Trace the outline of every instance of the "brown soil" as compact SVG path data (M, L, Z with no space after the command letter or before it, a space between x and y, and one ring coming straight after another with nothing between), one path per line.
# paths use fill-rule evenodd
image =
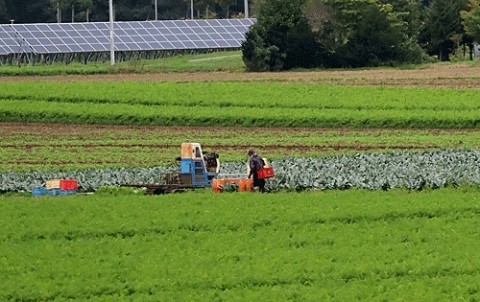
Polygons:
M313 71L297 72L257 73L205 72L183 73L164 73L130 74L86 75L56 76L1 77L1 81L63 81L67 82L84 81L143 81L152 82L171 81L176 82L199 81L264 81L271 80L289 82L302 82L325 83L352 85L372 85L405 86L453 87L464 88L480 88L480 68L470 66L466 64L436 64L419 68L402 70L382 68L370 69Z
M99 133L116 132L123 133L132 131L138 134L144 133L148 134L157 133L160 135L169 134L177 137L181 133L218 133L218 127L198 126L148 126L126 125L90 125L68 124L53 124L31 123L14 123L6 122L0 124L0 134L3 136L25 133L34 133L39 135L56 136L60 136L65 135L70 137L73 134L85 134L90 136L94 133ZM320 134L331 131L335 131L339 134L352 133L366 133L380 135L385 131L402 133L406 130L398 129L357 128L359 129L345 128L332 129L330 128L292 128L274 127L270 128L238 127L222 127L220 132L230 132L240 135L246 133L270 133L274 135L278 135L296 133L316 133ZM450 132L455 133L460 132L478 132L478 129L440 129L434 128L432 129L422 129L422 131L426 131L433 135L437 135L441 132ZM155 143L152 147L159 147ZM97 146L101 145L101 143L94 145ZM114 144L117 146L122 144ZM2 147L6 146L3 143Z
M151 126L97 125L76 125L0 123L0 135L6 139L0 146L5 149L30 150L37 148L61 149L66 150L112 148L120 148L126 151L130 149L150 149L154 150L177 149L178 145L160 142L162 137L181 138L187 133L196 133L197 137L211 137L213 132L223 136L232 133L239 136L252 136L253 132L267 137L271 136L316 135L334 134L338 136L356 134L367 134L373 137L380 137L387 133L391 135L405 131L400 129L352 129L292 128L246 128L222 127L220 133L218 127L195 127L179 126L173 127ZM228 143L202 144L205 150L218 150L234 152L247 150L249 148L278 152L282 150L302 152L322 152L334 150L349 151L377 150L390 149L424 149L440 147L434 144L403 144L388 145L380 143L365 144L359 143L326 143L321 145L303 144L284 142L276 144L261 144L253 142L248 144L240 143L233 145ZM479 129L422 129L421 132L426 132L433 136L443 133L462 134L473 132L478 133ZM126 139L133 137L157 137L160 141L144 143L132 142L124 142L119 135L126 135ZM26 134L35 136L31 141L22 141L19 145L17 139ZM112 142L112 132L116 141Z

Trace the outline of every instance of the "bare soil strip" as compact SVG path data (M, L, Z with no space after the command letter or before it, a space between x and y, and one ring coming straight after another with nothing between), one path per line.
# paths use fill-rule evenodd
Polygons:
M368 85L401 86L445 87L456 88L480 88L480 68L460 63L458 64L434 64L406 70L382 68L346 70L325 70L294 72L268 72L260 73L238 72L197 72L185 73L181 72L167 73L121 74L93 75L47 76L0 77L0 81L60 81L64 82L91 81L132 81L155 82L169 81L176 82L231 81L272 81L318 83L346 85Z

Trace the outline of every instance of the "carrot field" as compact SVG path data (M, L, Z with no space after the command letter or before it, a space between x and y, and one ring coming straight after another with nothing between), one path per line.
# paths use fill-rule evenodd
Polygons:
M409 192L398 190L387 192L351 191L331 191L299 194L285 193L259 195L247 194L214 194L203 192L153 197L100 194L89 196L73 196L61 198L0 197L0 209L3 215L0 225L0 239L3 245L1 267L0 300L7 301L286 301L475 301L479 299L478 285L480 265L477 255L479 245L476 218L480 210L478 206L478 189L443 189L429 192Z
M480 91L472 89L420 88L395 87L343 86L298 83L292 84L269 82L258 83L244 82L173 83L115 82L95 83L83 82L70 83L30 82L0 83L0 117L1 121L57 123L186 126L296 127L316 128L320 127L335 128L343 127L368 128L477 128L480 122L480 106L476 101L480 96Z

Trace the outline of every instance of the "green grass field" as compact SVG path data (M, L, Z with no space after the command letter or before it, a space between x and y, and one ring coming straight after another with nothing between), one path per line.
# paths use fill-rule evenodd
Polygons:
M240 51L222 51L202 54L186 54L149 60L133 60L122 62L118 62L112 67L109 61L101 62L90 62L86 64L75 62L69 64L65 64L60 62L49 65L42 64L32 65L27 64L18 66L5 65L0 67L0 76L29 76L36 75L40 76L63 75L111 74L134 73L171 72L218 71L241 72L245 70L244 65L242 60Z
M464 188L421 192L391 191L387 192L345 191L263 194L226 193L222 194L200 191L186 194L150 197L104 193L90 196L50 197L35 198L18 196L0 196L0 209L3 215L0 225L0 240L6 249L2 249L0 295L2 301L284 301L475 301L480 299L478 288L480 261L477 256L479 245L476 216L480 213L478 189Z

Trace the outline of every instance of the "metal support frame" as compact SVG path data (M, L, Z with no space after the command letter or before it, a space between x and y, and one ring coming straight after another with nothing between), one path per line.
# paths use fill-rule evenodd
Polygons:
M109 0L109 9L110 29L110 63L112 66L115 65L115 55L114 36L114 19L113 4L113 0Z

